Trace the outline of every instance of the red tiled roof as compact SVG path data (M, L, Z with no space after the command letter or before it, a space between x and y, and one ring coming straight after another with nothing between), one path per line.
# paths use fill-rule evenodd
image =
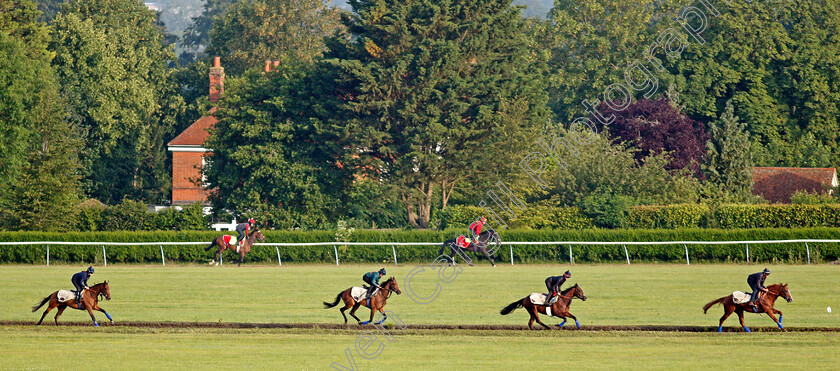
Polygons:
M186 129L180 134L167 144L171 146L181 145L185 146L203 146L205 141L210 136L208 130L213 127L218 120L213 114L216 110L215 106L209 110L208 114L200 118Z
M752 193L763 197L772 203L790 203L791 196L797 191L806 191L810 193L825 193L826 189L838 186L838 182L835 168L799 168L777 167L754 167L752 173L754 184Z

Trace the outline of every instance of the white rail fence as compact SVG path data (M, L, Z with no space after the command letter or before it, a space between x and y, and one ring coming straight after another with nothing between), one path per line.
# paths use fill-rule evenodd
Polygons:
M838 239L793 239L789 240L724 241L656 241L640 242L636 241L616 242L582 241L510 242L501 242L510 247L510 263L514 266L514 246L526 245L531 246L549 245L558 246L568 246L569 252L569 264L574 264L573 246L580 248L593 245L603 246L607 245L622 246L625 254L627 265L631 264L630 255L626 246L677 245L683 245L685 252L686 264L690 264L690 254L688 245L744 245L744 251L747 261L750 261L750 245L799 243L804 244L807 257L807 263L811 265L811 257L809 243L840 243ZM161 265L166 266L163 246L207 245L207 242L140 242L136 243L118 242L98 242L28 241L26 242L0 242L0 246L9 245L46 245L45 265L50 266L50 245L57 245L102 246L103 262L107 267L107 253L106 246L160 246ZM340 263L338 246L391 246L395 265L398 265L396 246L442 246L441 242L316 242L312 243L257 243L253 246L275 247L279 266L283 266L279 247L334 247L335 261L337 267Z

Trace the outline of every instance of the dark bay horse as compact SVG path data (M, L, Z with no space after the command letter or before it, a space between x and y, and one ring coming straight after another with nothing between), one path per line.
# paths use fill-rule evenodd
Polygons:
M457 238L444 241L438 255L443 255L445 250L449 248L452 260L457 256L460 256L472 267L472 261L464 251L468 251L478 253L482 253L485 258L490 261L492 266L495 266L495 254L501 245L501 239L497 232L491 229L489 229L480 234L478 239L472 242L468 248L464 249L458 246L456 242ZM489 252L487 247L490 247Z
M74 298L64 302L58 302L57 291L46 297L38 304L32 308L32 312L35 312L48 302L50 303L37 324L41 324L47 314L54 308L59 307L55 317L55 324L58 325L58 320L64 310L68 307L75 309L86 310L89 314L94 323L94 326L100 326L93 315L93 310L99 311L105 314L113 325L113 321L110 315L103 309L99 307L98 302L100 297L110 300L111 299L109 286L107 281L96 284L87 289L83 292L81 300L84 308L79 308L79 304Z
M368 324L373 321L374 314L377 310L383 315L383 319L376 324L382 323L388 318L383 309L386 304L387 299L391 296L392 292L396 292L399 295L401 291L394 277L391 277L381 285L382 289L371 299L369 305L367 300L355 301L351 294L352 287L340 292L336 297L334 303L323 302L325 309L331 308L337 306L340 301L344 301L345 306L339 310L344 318L345 324L347 324L347 318L344 312L349 308L353 307L349 314L361 325ZM354 313L360 306L364 306L370 308L370 320L362 322Z
M563 322L556 326L561 327L566 323L566 318L573 318L578 329L580 325L576 317L569 312L570 305L573 298L578 298L585 301L586 297L579 285L575 284L574 286L562 291L558 297L557 301L550 306L531 303L530 295L525 297L510 304L500 311L500 315L506 315L523 306L531 316L528 325L531 330L535 321L547 329L550 328L540 320L539 314L548 314L546 308L550 307L552 316L563 318Z
M240 266L244 260L244 256L250 251L252 246L257 238L262 242L266 241L264 237L258 229L254 229L242 243L241 247L237 249L237 246L230 246L224 242L225 235L221 235L213 240L208 247L205 248L205 251L209 251L213 246L218 246L218 250L214 253L214 259L208 264L212 265L214 264L219 265L218 259L220 254L224 252L224 250L229 249L239 254L240 258L238 266Z
M707 303L703 308L705 314L709 308L715 304L722 304L724 308L724 313L720 319L719 323L718 332L722 332L722 324L733 312L737 313L742 327L746 332L751 332L744 322L744 312L757 313L766 313L778 326L782 331L786 331L782 325L783 313L773 307L778 297L782 297L789 303L793 301L787 284L780 283L771 285L767 287L768 292L764 293L756 301L756 305L758 312L754 311L748 303L735 304L732 294ZM775 314L780 315L777 321Z

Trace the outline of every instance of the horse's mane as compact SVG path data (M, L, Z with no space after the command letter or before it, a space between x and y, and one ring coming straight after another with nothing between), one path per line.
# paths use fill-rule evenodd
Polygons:
M576 282L575 285L572 286L562 291L561 290L561 295L564 295L573 290L578 286Z

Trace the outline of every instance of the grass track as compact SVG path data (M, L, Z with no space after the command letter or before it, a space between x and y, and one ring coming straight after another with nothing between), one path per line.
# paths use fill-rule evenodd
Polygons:
M382 354L370 361L353 351L359 369L508 369L524 361L544 365L549 354L558 358L554 364L589 369L652 369L750 367L754 354L768 354L774 367L821 369L837 369L839 336L829 333L684 333L638 332L394 330L393 342L384 341ZM0 346L7 355L2 369L54 369L53 360L58 355L98 356L95 369L117 369L131 365L140 369L330 369L331 361L347 365L344 349L352 349L361 330L281 329L151 329L120 327L5 326L0 328ZM321 301L332 300L341 289L359 284L361 275L375 266L302 266L264 267L144 266L123 265L98 268L93 281L110 280L113 300L102 305L119 321L251 322L274 323L296 322L333 324L342 322L337 309L321 310ZM571 282L579 282L590 300L573 302L572 311L584 325L656 325L715 326L722 310L717 306L704 316L702 305L733 290L746 288L745 276L765 267L753 265L575 265ZM451 283L441 285L439 296L429 304L419 305L408 297L405 277L415 266L386 267L399 281L404 295L394 296L387 306L407 324L526 325L527 314L520 309L508 316L499 316L499 308L531 292L544 291L543 278L566 271L567 266L532 266L466 267ZM840 327L837 314L827 315L825 307L840 308L840 265L771 265L770 282L789 282L795 303L776 303L785 314L786 327ZM0 320L36 321L41 313L31 313L29 307L52 290L69 287L69 277L82 267L5 266L0 266L3 306ZM430 296L438 283L436 272L428 270L416 275L412 287L418 296ZM88 321L86 312L66 311L62 321ZM759 327L774 325L765 317L747 316L747 325ZM731 318L725 325L736 327L737 320Z

